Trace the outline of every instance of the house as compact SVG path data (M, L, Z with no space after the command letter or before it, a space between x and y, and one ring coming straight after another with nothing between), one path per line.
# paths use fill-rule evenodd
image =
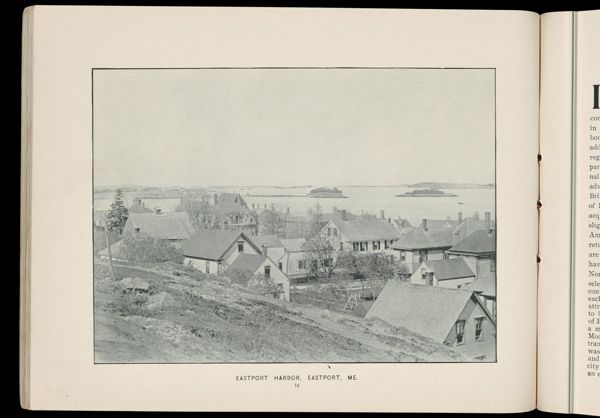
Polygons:
M370 219L366 219L356 218L349 221L344 215L340 218L333 218L320 230L319 234L332 242L337 250L342 251L348 250L364 252L382 252L392 254L392 243L400 237L399 232L394 228L390 222L378 218Z
M286 251L284 245L279 237L276 235L270 234L272 235L256 235L247 237L256 245L256 247L260 249L262 254L268 257L282 269L282 265L278 264L284 255Z
M184 263L208 274L216 274L223 273L241 253L259 255L261 251L249 238L246 234L238 230L199 229L182 245L182 250L184 257Z
M453 258L455 259L428 260L421 263L419 267L413 273L409 281L414 284L443 287L448 288L453 288L457 289L475 281L476 275L463 258Z
M123 231L123 236L134 236L138 234L142 234L155 239L166 240L179 246L193 234L194 230L193 226L186 212L173 212L163 213L160 209L152 213L130 213Z
M414 273L419 265L428 260L441 260L448 257L444 254L454 243L453 228L428 229L427 224L427 220L424 220L424 226L409 228L393 243L391 247L394 251L394 258L398 260L401 264L405 264L408 268L410 273Z
M483 361L496 361L496 322L475 291L409 284L398 280L392 280L387 283L367 313L365 318L378 318L396 327L402 327L450 347L471 359Z
M256 280L269 279L274 283L275 288L267 292L279 299L290 301L290 280L274 262L270 258L263 254L258 254L240 253L234 260L228 268L228 272L234 270L251 274Z
M473 218L463 218L460 212L457 221L448 220L442 221L423 219L418 227L405 229L398 240L391 246L395 251L395 258L401 263L405 263L411 273L425 260L439 260L452 257L447 252L455 245L477 231L489 231L494 228L490 212L485 212L485 220L479 220L478 212L475 212ZM475 267L471 268L477 273Z
M465 260L478 277L495 272L496 268L496 232L494 228L490 230L477 230L472 233L451 247L447 251L449 258L455 258L459 257Z
M145 206L145 202L142 201L140 197L135 197L133 200L132 205L129 207L128 212L131 213L152 213L153 211Z
M249 209L245 201L239 193L223 193L219 194L213 193L209 203L213 204L208 206L201 222L205 228L211 228L229 230L237 230L245 232L248 235L254 235L258 233L258 221L256 212Z
M481 276L471 283L464 286L464 289L473 290L477 292L488 310L495 319L497 314L496 297L496 275L494 271Z
M296 239L282 239L280 240L284 246L285 252L284 256L278 261L284 273L292 280L304 279L308 274L308 270L306 265L304 245L306 241L304 238L298 238Z

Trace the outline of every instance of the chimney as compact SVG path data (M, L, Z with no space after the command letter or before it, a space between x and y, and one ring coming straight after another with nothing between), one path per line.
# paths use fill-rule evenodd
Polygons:
M344 209L340 211L341 213L341 218L343 221L347 221L347 211L348 210Z
M158 215L162 214L162 209L158 207L155 207L154 210L155 210L155 214Z
M424 231L427 231L428 230L427 223L427 219L425 218L423 218L422 223L422 227Z
M267 246L263 244L261 247L262 253L264 256L268 256L267 251L268 253Z
M463 214L462 212L458 212L458 222L459 224L463 222Z
M491 213L488 211L486 211L484 215L485 215L485 223L486 231L489 233L491 229Z
M380 210L380 215L381 219L385 220L385 214L384 210Z
M477 211L475 212L474 212L473 216L473 220L478 221L479 219L479 212Z

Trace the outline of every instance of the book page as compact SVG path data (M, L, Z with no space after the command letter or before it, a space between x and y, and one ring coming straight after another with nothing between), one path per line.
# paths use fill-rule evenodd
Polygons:
M32 15L32 107L30 301L28 407L35 409L139 410L513 412L534 409L536 402L536 327L537 177L539 73L539 17L534 13L396 10L77 7L34 7ZM68 229L55 219L69 219Z
M600 41L600 11L576 13L574 21L575 51L574 111L575 117L574 125L575 151L574 166L575 188L573 195L575 200L573 225L574 231L573 313L572 318L573 335L572 360L572 411L576 413L600 415L600 333L600 90L600 58L598 54L598 45Z

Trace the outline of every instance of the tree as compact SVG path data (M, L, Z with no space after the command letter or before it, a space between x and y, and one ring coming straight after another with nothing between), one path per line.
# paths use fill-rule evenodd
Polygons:
M331 277L337 266L337 257L339 252L333 242L326 237L320 234L318 234L305 241L302 247L305 253L304 256L305 263L310 274L314 277Z
M368 268L369 272L373 273L382 279L386 284L388 279L395 277L398 269L391 258L387 255L380 253L373 253L369 255L367 260Z
M351 251L345 251L338 256L338 266L346 272L355 280L360 280L364 291L364 282L368 275L368 265L367 261L366 254L362 254Z
M284 236L285 232L285 226L287 219L287 214L285 213L279 208L273 206L269 209L265 210L263 215L263 219L264 233L273 235Z
M111 204L111 208L107 214L107 226L109 230L117 233L122 234L123 229L128 218L128 210L123 201L122 193L122 189L117 189L114 202Z
M165 240L155 239L142 234L137 234L133 236L126 236L123 241L122 252L123 250L123 257L129 260L145 263L150 263L171 262L179 264L183 262L183 256L180 250L172 244Z
M186 212L190 218L192 223L195 228L206 226L206 223L209 212L209 206L207 202L197 198L182 197L180 203L175 209L175 211L182 212Z
M308 238L317 236L321 230L323 226L323 221L322 208L317 200L315 205L311 219L311 221Z

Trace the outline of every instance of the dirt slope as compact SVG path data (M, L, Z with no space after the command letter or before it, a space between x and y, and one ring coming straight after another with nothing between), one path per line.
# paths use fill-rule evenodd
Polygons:
M126 294L109 278L107 266L99 262L95 267L95 362L123 363L174 362L184 363L203 362L335 362L461 361L462 357L450 349L408 330L393 327L382 321L366 319L321 309L313 306L281 301L249 293L231 286L226 279L189 271L174 274L173 268L152 266L145 268L114 266L118 277L141 277L150 284L149 296ZM147 308L155 300L162 300L162 307Z

